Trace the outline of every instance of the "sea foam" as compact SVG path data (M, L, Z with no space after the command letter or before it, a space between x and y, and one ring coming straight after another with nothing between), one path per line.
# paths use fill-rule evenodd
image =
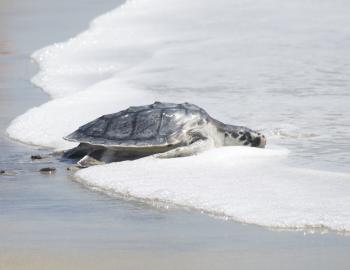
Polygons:
M86 31L62 43L51 45L33 53L32 57L41 69L31 81L48 93L52 100L17 117L7 129L9 136L27 143L66 150L76 144L61 139L81 125L103 114L113 113L133 105L149 104L157 100L168 102L192 102L204 108L214 117L222 121L261 130L268 136L268 148L263 150L237 147L217 149L191 157L163 160L150 157L134 161L98 166L79 171L77 176L84 184L148 200L162 200L225 215L241 221L276 227L325 227L337 230L350 230L349 174L297 168L289 164L312 163L313 168L322 168L324 160L339 165L350 160L348 153L350 132L348 107L349 99L347 86L350 80L346 67L350 61L350 40L345 38L344 26L350 23L345 1L291 1L268 0L262 1L198 0L130 0L118 8L95 19ZM289 154L276 145L290 148Z
M283 228L325 228L341 231L350 231L350 179L348 174L292 168L285 165L281 162L288 154L283 150L265 150L253 148L237 147L226 147L211 150L196 156L173 159L158 159L151 157L133 161L128 161L101 166L95 166L79 171L77 175L81 182L104 191L121 193L138 198L174 203L226 216L244 222Z

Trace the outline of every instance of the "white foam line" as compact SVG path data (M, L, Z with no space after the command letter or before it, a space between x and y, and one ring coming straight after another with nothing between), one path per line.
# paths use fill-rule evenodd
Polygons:
M350 175L320 171L292 168L282 164L281 159L286 153L276 150L267 150L239 147L228 147L212 150L197 156L175 159L165 159L146 158L135 161L129 161L100 166L95 166L79 171L76 175L83 183L103 190L107 190L153 201L169 202L224 215L239 221L267 226L285 228L327 228L339 231L350 231Z

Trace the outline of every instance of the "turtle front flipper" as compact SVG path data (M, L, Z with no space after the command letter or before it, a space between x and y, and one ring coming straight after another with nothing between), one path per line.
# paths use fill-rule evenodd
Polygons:
M208 138L203 140L198 140L193 143L186 146L179 147L169 151L163 153L155 154L154 157L159 158L167 158L184 157L194 155L203 152L212 148L214 148L214 142L212 139Z

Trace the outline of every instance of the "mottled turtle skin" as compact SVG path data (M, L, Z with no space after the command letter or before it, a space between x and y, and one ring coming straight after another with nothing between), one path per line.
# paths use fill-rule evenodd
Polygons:
M133 159L157 153L169 152L168 156L163 154L161 157L169 157L184 156L196 153L211 147L218 147L228 145L247 145L257 147L264 147L266 142L265 137L259 133L245 127L229 125L226 125L213 118L203 109L193 104L187 103L178 104L170 103L155 102L154 104L142 106L135 106L119 112L102 116L80 127L74 132L64 138L64 139L75 142L80 142L79 146L66 152L64 156L70 158L92 157L94 162L97 161L107 162ZM174 148L179 148L175 152Z

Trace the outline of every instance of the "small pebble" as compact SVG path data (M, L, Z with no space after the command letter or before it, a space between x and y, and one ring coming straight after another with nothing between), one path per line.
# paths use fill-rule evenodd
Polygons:
M31 155L31 159L34 160L42 159L44 158L40 155Z
M16 172L12 171L0 170L0 176L12 176L16 175Z
M56 168L52 167L43 167L45 168L41 168L40 171L42 173L54 173L56 170Z
M65 168L68 170L66 171L70 171L74 172L79 170L80 168L76 166L72 166Z

